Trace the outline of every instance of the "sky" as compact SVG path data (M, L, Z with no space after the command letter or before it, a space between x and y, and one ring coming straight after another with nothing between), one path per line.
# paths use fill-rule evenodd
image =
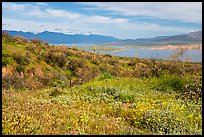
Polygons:
M14 30L28 32L38 33L46 31L58 32L68 34L83 34L87 35L92 34L111 36L121 39L152 38L151 37L172 35L181 34L202 30L202 2L2 2L2 30Z

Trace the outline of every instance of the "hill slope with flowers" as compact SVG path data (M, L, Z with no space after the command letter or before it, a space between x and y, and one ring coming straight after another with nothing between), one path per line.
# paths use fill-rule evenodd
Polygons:
M89 53L77 49L60 46L53 46L36 39L28 40L18 36L12 37L2 32L2 133L5 134L138 134L202 134L202 112L201 108L202 104L202 63L179 62L175 60L171 61L116 57L109 55L99 55L95 53Z

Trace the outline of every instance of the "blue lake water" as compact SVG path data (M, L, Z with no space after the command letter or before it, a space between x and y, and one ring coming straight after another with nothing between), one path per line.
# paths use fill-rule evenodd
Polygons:
M105 52L99 51L99 54L110 54L115 56L128 57L136 57L137 52L138 53L138 57L141 58L152 58L157 59L168 60L171 55L177 51L177 50L170 49L160 50L156 49L142 48L129 48L124 50L116 52L107 51ZM183 58L191 58L191 61L194 62L202 62L202 50L192 49L188 49L184 54ZM64 45L69 47L78 46L99 46L101 45L91 44L54 44L57 45ZM120 48L124 48L121 46L113 46L111 47ZM86 50L88 52L92 52L94 51Z
M141 58L148 58L161 59L168 60L171 55L176 52L178 51L176 50L172 50L168 49L164 50L160 50L144 48L130 48L132 49L128 49L117 52L100 52L98 53L105 54L110 54L115 56L130 57L136 57L136 54L138 54L138 57ZM191 61L194 62L202 62L202 50L193 49L189 49L184 53L183 58L191 58Z
M77 43L76 44L74 43L72 44L50 44L52 45L56 45L56 46L60 45L69 46L67 47L80 46L98 46L96 44L90 43L79 43L81 44Z

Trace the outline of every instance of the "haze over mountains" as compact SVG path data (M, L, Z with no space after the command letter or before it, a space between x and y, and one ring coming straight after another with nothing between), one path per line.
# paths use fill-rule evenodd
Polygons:
M46 41L49 43L56 44L68 44L93 43L97 44L102 43L107 43L125 45L138 45L145 46L160 45L164 45L189 44L201 44L202 42L202 31L190 32L192 33L178 35L168 36L160 36L152 38L147 38L129 39L123 40L109 36L90 34L91 35L77 34L72 35L70 34L64 34L62 33L45 31L40 33L35 34L30 32L26 32L10 30L4 30L2 31L6 31L12 36L18 35L28 39L31 39L36 38L41 40Z
M182 44L180 45L187 44L201 44L202 42L202 31L195 31L197 32L193 32L186 34L177 35L169 36L160 36L152 38L144 39L135 39L131 40L133 39L123 40L122 42L123 44L134 45L150 46L153 45L173 45Z

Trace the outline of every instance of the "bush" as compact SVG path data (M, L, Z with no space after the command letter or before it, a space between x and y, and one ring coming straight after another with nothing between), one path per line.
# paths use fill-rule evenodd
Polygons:
M58 52L60 53L50 52L44 55L45 61L49 64L59 66L61 68L65 67L67 63L68 60L65 54Z
M64 92L62 92L62 90L58 88L54 88L49 95L50 96L56 97L56 96L64 94Z
M13 37L15 41L15 43L20 44L25 44L29 42L28 40L20 36L13 36Z
M19 73L24 72L24 67L22 65L18 65L15 70L15 71Z
M178 95L178 97L184 99L188 99L192 100L197 101L201 99L202 99L202 77L201 75L200 79L196 79L195 81L190 82L186 84L182 93Z
M38 45L42 45L43 43L44 42L38 39L31 39L31 43Z
M135 101L135 99L134 95L130 94L126 92L127 93L119 93L119 95L114 98L117 100L119 100L123 102L124 103L130 102L131 103Z
M63 84L64 82L61 80L57 79L53 81L53 83L52 81L50 85L53 87L58 87L58 86Z
M4 50L2 50L2 66L6 66L13 63L13 58Z
M113 77L110 73L106 72L104 72L100 78L99 80L103 80L108 79L114 78Z
M27 85L24 79L22 77L21 78L19 74L14 73L12 76L8 75L4 76L2 79L2 87L6 89L9 89L13 87L16 89L19 89L27 87Z
M11 36L9 36L8 32L4 31L2 31L2 41L9 42L14 42L14 38Z
M177 114L170 111L158 110L148 110L143 113L142 116L133 115L130 119L130 122L136 127L140 129L145 129L154 133L167 134L187 134L190 130L189 124L187 120L181 116Z
M161 91L166 91L170 90L183 92L185 85L190 81L184 77L183 77L176 75L164 75L156 79L156 81L155 81L151 84L153 89L155 89Z
M84 68L85 66L85 65L84 61L75 59L72 59L68 64L68 69L74 72L76 72L78 68Z
M15 55L14 53L13 58L19 65L26 66L29 62L29 61L28 57L22 55L16 54Z

